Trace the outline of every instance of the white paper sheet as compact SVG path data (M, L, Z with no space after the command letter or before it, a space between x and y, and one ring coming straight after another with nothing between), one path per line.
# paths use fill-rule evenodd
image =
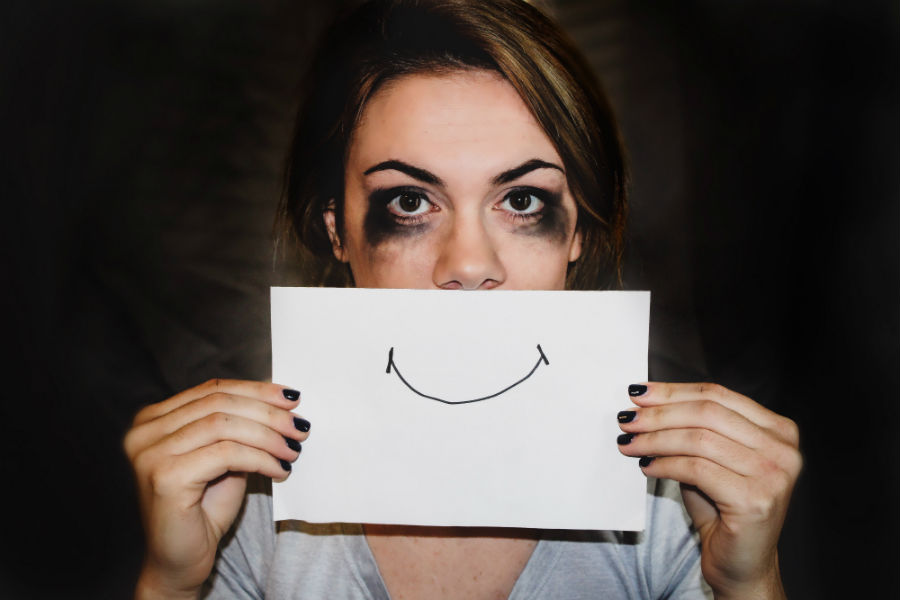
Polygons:
M288 481L273 486L275 520L457 526L495 526L570 529L642 530L644 526L646 480L634 460L618 453L616 412L628 407L627 385L646 380L650 292L499 291L479 292L313 288L272 288L273 381L303 391L297 413L312 422L310 435Z

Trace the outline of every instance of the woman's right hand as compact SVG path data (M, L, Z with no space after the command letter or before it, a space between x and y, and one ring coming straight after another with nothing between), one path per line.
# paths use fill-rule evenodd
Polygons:
M247 473L258 473L281 482L289 475L292 462L299 457L301 443L308 436L309 422L290 413L299 400L299 393L274 384L234 380L211 380L159 403L147 406L138 413L124 441L124 447L135 472L146 540L146 555L138 584L137 597L194 597L212 570L219 542L232 525L243 502Z

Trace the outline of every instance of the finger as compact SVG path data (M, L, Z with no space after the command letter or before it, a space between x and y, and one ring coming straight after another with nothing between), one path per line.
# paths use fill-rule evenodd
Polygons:
M637 434L626 433L618 436L619 451L628 456L640 457L645 456L690 456L709 460L724 468L743 476L759 475L762 471L761 461L767 460L758 453L716 432L700 428L673 429Z
M717 432L746 447L758 450L769 446L775 441L768 432L738 413L713 400L700 400L650 406L637 409L631 422L620 424L621 430L632 433L643 433L668 429L699 428Z
M290 472L290 463L280 461L267 452L231 441L221 441L179 456L171 457L167 460L160 460L152 455L155 448L137 457L139 462L156 463L149 469L147 481L153 494L164 497L174 498L183 497L186 492L190 495L184 500L193 503L200 499L208 483L230 472L251 473L258 473L278 481L286 479Z
M197 399L159 417L132 429L126 436L125 445L129 456L133 456L168 435L190 423L215 413L226 413L256 421L274 430L287 437L301 441L307 439L310 426L309 422L284 408L252 398L218 392Z
M665 456L661 457L645 457L641 459L640 467L646 476L671 479L687 485L695 486L714 502L720 511L738 511L743 499L747 494L747 478L705 458L682 456Z
M201 419L190 423L163 438L157 445L161 453L172 455L182 455L202 447L222 441L232 441L265 451L277 458L292 462L298 458L302 447L299 442L291 438L287 438L272 429L253 420L226 413L214 413Z
M225 393L253 398L281 407L294 407L300 397L300 393L296 390L275 384L255 381L224 379L212 379L204 383L184 391L162 402L150 405L141 410L134 419L134 425L139 425L173 411L197 399L216 393Z
M679 383L650 382L640 385L630 386L629 391L633 401L640 406L657 406L663 404L688 401L709 400L720 404L733 411L741 414L757 425L774 432L784 441L796 446L799 438L797 427L792 421L766 408L749 398L717 384L707 383Z
M197 486L202 486L228 472L243 472L248 473L255 472L279 481L286 479L291 470L290 463L277 459L267 452L230 441L222 441L202 448L182 456L186 458L185 467L189 469L192 483Z
M742 520L767 521L776 516L779 521L783 518L786 504L793 486L793 478L782 470L775 471L763 480L741 476L707 459L681 456L642 459L641 468L645 474L652 477L673 479L687 485L696 487L713 502L722 516L737 517ZM737 522L732 521L731 527Z
M642 445L650 440L659 439L672 441L678 438L656 437L651 432L677 431L682 430L691 433L679 434L693 439L680 438L680 443L695 442L699 441L700 447L693 450L680 452L687 455L705 456L702 446L709 445L722 451L721 445L728 441L744 447L746 451L739 449L725 450L731 459L740 461L745 466L737 467L734 462L719 463L745 475L760 475L780 470L795 478L799 475L803 462L802 457L797 447L785 442L772 432L759 427L739 414L713 401L706 400L694 402L684 402L641 408L628 412L632 421L620 423L620 428L627 433L636 434ZM679 453L674 447L658 453L671 455ZM658 452L646 451L642 455L652 455Z

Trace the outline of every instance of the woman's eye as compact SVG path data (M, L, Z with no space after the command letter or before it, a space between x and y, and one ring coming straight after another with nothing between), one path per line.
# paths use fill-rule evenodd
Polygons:
M424 195L420 193L404 191L392 198L387 204L387 208L394 214L406 217L422 215L430 211L432 205L430 201L426 199Z
M540 212L545 203L536 195L528 191L515 191L508 194L500 204L500 208L519 215L528 215Z

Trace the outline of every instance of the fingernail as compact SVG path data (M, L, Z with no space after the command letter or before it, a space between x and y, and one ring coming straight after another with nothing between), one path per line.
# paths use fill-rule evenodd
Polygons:
M302 432L309 432L311 425L309 421L305 419L297 417L294 417L293 422L294 420L294 425L296 429Z
M280 464L283 470L290 472L292 469L292 465L288 461L281 459L279 459Z
M636 396L640 396L647 392L648 386L641 384L632 384L628 386L628 394L633 397Z
M618 412L617 419L619 423L629 423L635 420L638 412L631 410L627 410Z
M284 437L288 447L292 450L297 452L301 452L302 447L300 442L291 438Z
M639 462L639 466L642 468L648 467L655 459L655 457L645 456L640 458Z
M617 438L617 445L625 445L629 444L632 440L636 434L630 433L622 433Z
M282 393L285 398L290 401L297 401L300 397L300 391L292 389L284 389Z

